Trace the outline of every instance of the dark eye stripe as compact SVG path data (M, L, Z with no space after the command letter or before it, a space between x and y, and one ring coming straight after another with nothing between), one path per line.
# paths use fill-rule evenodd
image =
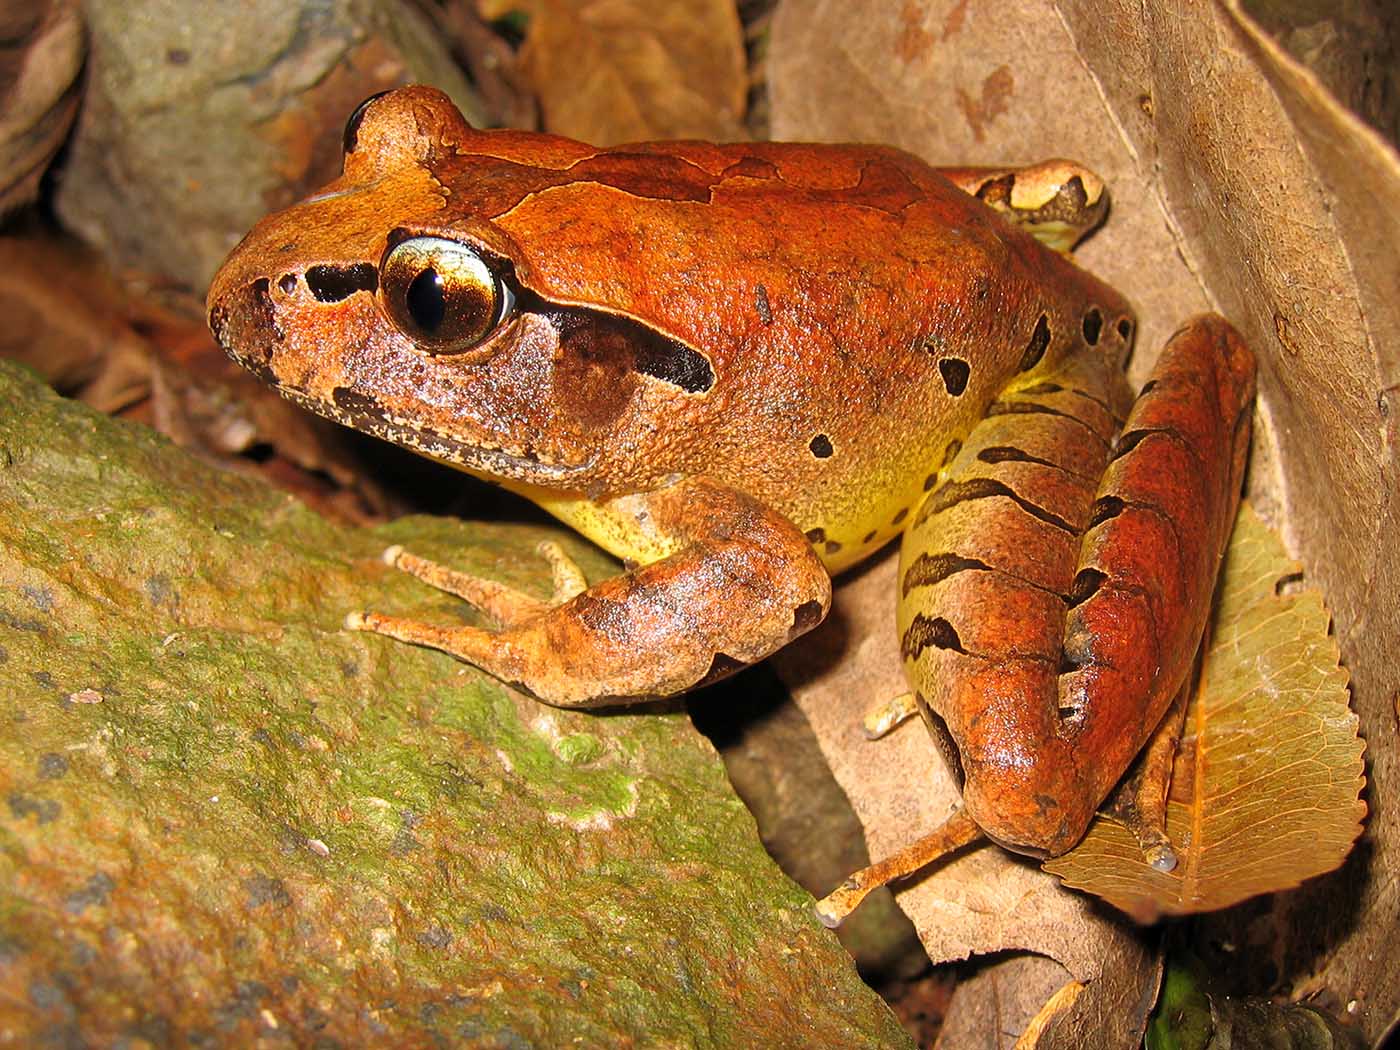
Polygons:
M324 265L313 265L306 270L305 275L308 287L319 302L336 302L347 298L356 291L367 291L373 294L378 288L378 272L372 264L358 263L343 267Z

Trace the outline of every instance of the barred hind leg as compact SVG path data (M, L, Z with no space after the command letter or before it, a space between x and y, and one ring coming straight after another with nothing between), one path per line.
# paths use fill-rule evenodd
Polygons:
M1010 390L969 437L944 480L919 510L903 545L899 623L906 670L934 733L950 740L961 766L966 810L988 836L1020 852L1053 856L1076 844L1096 810L1159 723L1188 674L1208 616L1216 572L1234 516L1247 449L1253 390L1253 359L1234 331L1220 317L1206 316L1189 323L1170 341L1116 441L1117 377L1089 362L1069 362L1056 374Z
M1170 340L1116 440L1117 414L1125 397L1116 374L1088 359L1069 361L1057 371L1012 387L976 428L915 516L901 553L899 623L906 671L929 729L951 758L965 805L940 828L886 860L857 873L817 905L823 922L837 924L872 888L913 872L984 835L1010 848L1034 855L1056 855L1078 843L1095 811L1151 736L1155 741L1145 763L1151 777L1168 766L1174 720L1162 718L1188 679L1209 612L1215 576L1232 525L1248 447L1254 384L1254 359L1232 328L1217 316L1195 318ZM1158 822L1148 816L1143 847L1158 868L1172 864L1170 844L1150 834ZM1165 797L1160 783L1133 787L1133 806Z

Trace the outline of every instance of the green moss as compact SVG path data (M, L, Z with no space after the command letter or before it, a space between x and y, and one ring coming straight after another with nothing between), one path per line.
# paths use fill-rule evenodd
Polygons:
M472 618L461 604L381 565L377 554L391 542L545 595L549 573L533 549L545 535L562 540L594 578L616 570L579 540L545 528L411 518L374 531L338 527L252 480L212 470L144 429L108 420L54 397L21 371L0 364L0 647L0 1030L26 1041L249 1044L265 1037L354 1046L460 1043L487 1045L906 1046L898 1025L810 913L810 899L772 867L711 749L679 712L592 715L542 707L447 656L340 629L346 611L365 607L442 619Z

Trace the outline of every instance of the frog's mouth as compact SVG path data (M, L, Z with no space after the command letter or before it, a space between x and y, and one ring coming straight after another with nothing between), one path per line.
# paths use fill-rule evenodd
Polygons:
M511 479L552 487L565 487L588 472L594 464L595 456L574 464L549 462L529 451L516 453L454 440L425 428L388 418L379 403L347 388L337 388L334 405L274 381L273 386L287 399L321 416L411 450L452 467L491 479Z

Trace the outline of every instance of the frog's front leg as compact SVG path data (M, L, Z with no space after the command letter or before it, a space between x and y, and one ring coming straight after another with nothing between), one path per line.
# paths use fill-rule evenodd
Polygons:
M600 509L621 527L632 527L665 555L573 595L567 567L555 564L557 604L529 605L530 600L419 560L397 551L395 561L429 582L466 598L505 623L500 631L467 626L440 626L370 613L360 614L351 626L446 651L553 705L575 707L597 706L678 694L763 658L823 620L830 603L831 580L805 536L782 515L738 491L703 478L689 478L658 490L609 500Z

